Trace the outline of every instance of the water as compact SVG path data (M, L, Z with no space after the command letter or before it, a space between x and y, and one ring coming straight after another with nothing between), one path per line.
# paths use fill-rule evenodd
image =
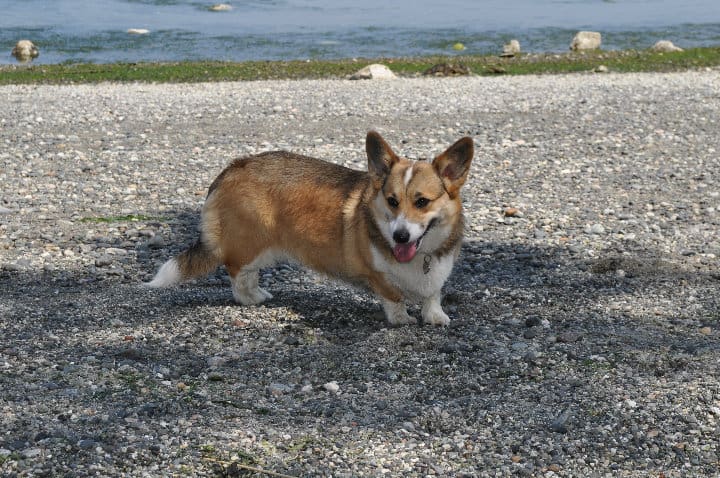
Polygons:
M14 63L9 51L20 38L32 39L40 48L41 54L36 63L175 61L182 60L264 60L364 58L409 56L456 53L451 46L461 41L469 54L497 53L508 39L518 38L524 52L566 52L575 31L585 29L603 32L603 49L647 48L660 39L669 39L681 47L720 46L720 0L361 0L230 0L233 10L226 12L211 12L212 1L174 0L0 0L0 63ZM151 31L146 35L128 35L128 28L143 28Z

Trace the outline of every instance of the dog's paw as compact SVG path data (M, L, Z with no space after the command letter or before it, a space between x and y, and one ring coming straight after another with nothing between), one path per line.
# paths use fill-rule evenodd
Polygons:
M273 297L270 293L265 290L261 288L255 288L257 289L238 291L233 289L233 296L236 302L245 305L256 305L261 303L272 298Z
M392 326L399 326L409 324L417 324L417 320L408 314L405 304L401 302L396 302L384 301L383 305L388 323Z
M450 320L448 316L441 308L437 307L438 308L431 308L423 312L423 323L438 326L447 326L450 324Z
M406 310L402 312L387 316L388 323L393 326L399 326L411 324L417 324L417 319L409 315Z

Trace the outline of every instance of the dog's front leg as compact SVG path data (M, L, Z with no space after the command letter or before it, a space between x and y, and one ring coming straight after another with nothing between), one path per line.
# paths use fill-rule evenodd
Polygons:
M441 293L439 292L425 299L422 306L422 313L423 322L427 324L442 326L447 326L450 322L448 315L444 312L441 306Z
M417 320L408 314L401 291L394 286L388 283L382 275L377 274L370 277L368 282L372 290L378 294L381 298L383 303L383 307L388 323L393 326L409 324L416 324Z
M418 320L408 314L405 303L403 301L395 302L383 298L383 306L386 317L389 324L395 326L410 324L416 324Z

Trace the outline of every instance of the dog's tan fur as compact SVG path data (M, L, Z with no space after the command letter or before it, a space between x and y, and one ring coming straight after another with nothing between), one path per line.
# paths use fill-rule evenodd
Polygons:
M222 263L232 278L240 278L264 254L274 257L290 257L319 272L370 288L389 303L401 303L407 295L377 267L373 250L378 251L390 263L394 263L392 248L378 225L402 213L411 221L422 223L423 217L432 215L435 219L431 227L449 231L441 244L431 252L434 256L457 255L461 241L463 224L459 191L467 175L472 154L472 140L464 137L431 163L410 161L397 156L378 133L370 132L367 139L369 172L357 171L309 157L285 152L271 152L234 160L212 183L202 212L201 239L175 259L180 281L208 273ZM420 196L429 199L429 204L422 210L413 205ZM397 200L398 206L392 211L384 204L389 195ZM169 285L157 279L150 285Z

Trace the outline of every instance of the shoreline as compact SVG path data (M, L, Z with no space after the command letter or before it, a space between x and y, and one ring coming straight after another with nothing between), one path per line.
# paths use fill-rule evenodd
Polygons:
M465 65L472 75L491 76L541 74L557 74L600 71L621 72L657 72L684 71L720 67L720 47L705 47L676 52L663 53L646 50L570 52L565 53L521 54L515 57L505 58L494 55L472 56L439 56L433 57L287 61L211 62L138 63L126 64L52 64L0 65L0 84L45 84L115 82L182 83L265 80L270 79L297 79L346 78L370 63L384 63L400 77L420 76L432 66L443 63Z

